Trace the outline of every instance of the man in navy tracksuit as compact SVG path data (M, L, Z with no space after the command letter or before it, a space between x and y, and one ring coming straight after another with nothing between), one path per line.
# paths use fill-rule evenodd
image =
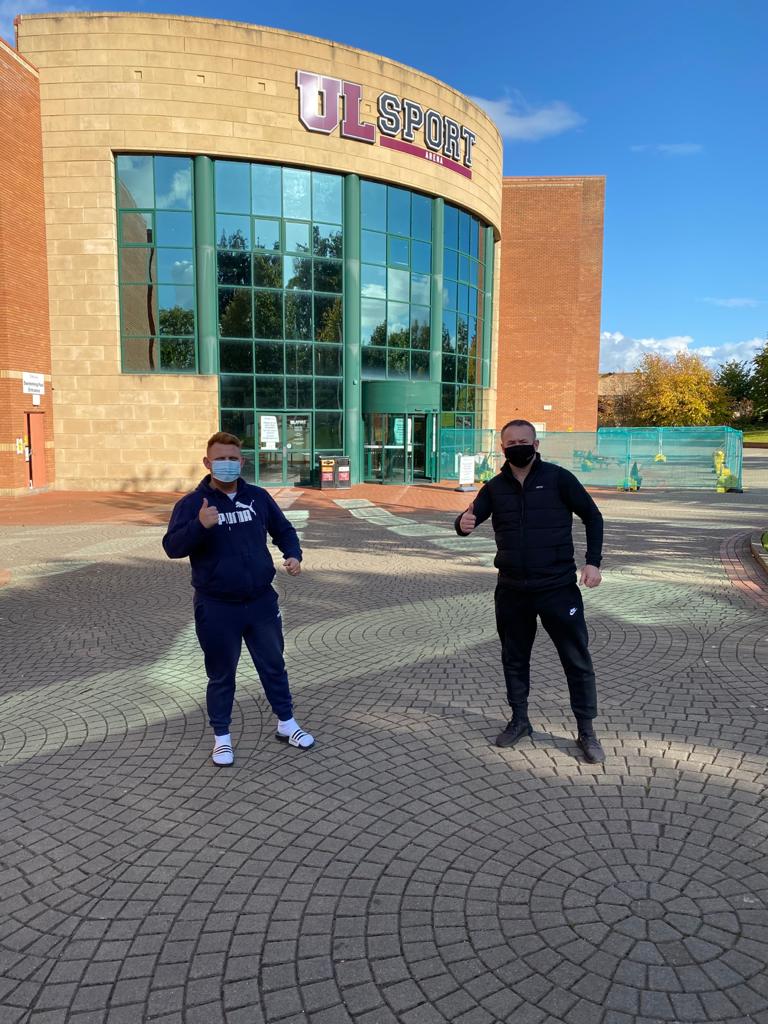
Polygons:
M494 563L499 571L495 600L497 628L502 646L502 662L512 719L496 740L497 746L508 747L533 731L527 714L530 682L530 657L539 618L556 647L569 687L571 707L577 722L577 742L590 764L604 761L604 753L592 725L597 713L596 687L581 594L577 585L572 532L572 513L576 513L586 525L587 551L579 582L588 588L599 587L604 520L595 503L574 475L563 468L541 460L534 426L526 420L512 420L501 429L501 443L506 460L501 472L484 486L468 509L455 520L456 532L463 537L491 516L498 550Z
M196 489L175 504L162 546L170 558L190 557L197 638L203 651L207 676L207 712L215 736L212 760L216 765L231 765L235 757L229 732L235 689L235 675L244 639L277 720L276 738L302 750L314 745L313 737L301 729L293 717L292 699L283 654L283 634L277 595L271 584L276 572L267 543L268 533L284 555L284 566L288 574L296 577L301 571L302 554L296 531L266 490L249 484L239 476L242 465L241 441L233 435L219 431L210 438L203 463L209 472Z

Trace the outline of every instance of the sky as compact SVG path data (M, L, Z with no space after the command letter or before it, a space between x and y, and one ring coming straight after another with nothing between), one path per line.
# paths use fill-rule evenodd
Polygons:
M768 338L768 125L768 3L762 0L524 0L475 2L390 0L381 4L300 0L268 6L221 0L213 8L195 0L124 0L73 6L53 0L0 0L0 34L12 40L14 14L80 9L136 11L216 17L271 26L331 39L387 56L435 76L481 103L493 116L504 138L505 175L605 175L606 182L601 370L631 370L644 352L696 351L714 366L729 359L749 360Z

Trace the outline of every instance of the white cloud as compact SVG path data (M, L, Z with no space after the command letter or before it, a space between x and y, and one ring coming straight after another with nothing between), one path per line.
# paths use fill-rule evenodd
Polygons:
M702 152L704 148L702 144L694 143L680 143L676 144L653 144L633 145L629 147L632 152L649 152L658 153L667 156L687 156L696 155Z
M765 345L765 339L755 338L739 342L728 342L713 346L696 346L693 336L673 336L665 338L634 338L628 337L619 332L602 331L601 336L600 363L600 372L624 372L634 370L643 356L648 353L658 353L669 358L680 352L687 352L701 356L710 365L714 367L733 358L740 361L749 360Z
M732 298L716 298L708 297L702 301L719 307L730 308L754 308L763 304L764 300L759 300L751 298L736 297Z
M0 35L15 47L15 34L13 22L17 15L22 14L57 13L74 11L76 8L70 5L59 4L48 0L0 0Z
M586 123L584 118L563 101L556 100L542 106L535 107L527 103L519 93L495 100L479 97L469 97L484 109L494 121L504 139L514 141L536 141L563 133L581 126Z

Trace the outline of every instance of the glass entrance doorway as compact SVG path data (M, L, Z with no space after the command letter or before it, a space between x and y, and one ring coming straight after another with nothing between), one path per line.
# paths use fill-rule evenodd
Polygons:
M364 480L385 483L411 484L415 481L435 479L434 470L435 461L436 417L435 413L402 414L384 413L370 413L365 415Z
M263 487L291 485L310 481L312 448L311 439L311 413L271 413L258 415L257 483Z

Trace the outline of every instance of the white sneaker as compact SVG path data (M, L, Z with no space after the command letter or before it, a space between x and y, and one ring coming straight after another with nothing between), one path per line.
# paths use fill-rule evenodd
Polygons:
M234 752L231 743L231 737L228 735L215 737L215 743L212 754L212 760L215 765L220 766L229 766L233 764L234 758Z

